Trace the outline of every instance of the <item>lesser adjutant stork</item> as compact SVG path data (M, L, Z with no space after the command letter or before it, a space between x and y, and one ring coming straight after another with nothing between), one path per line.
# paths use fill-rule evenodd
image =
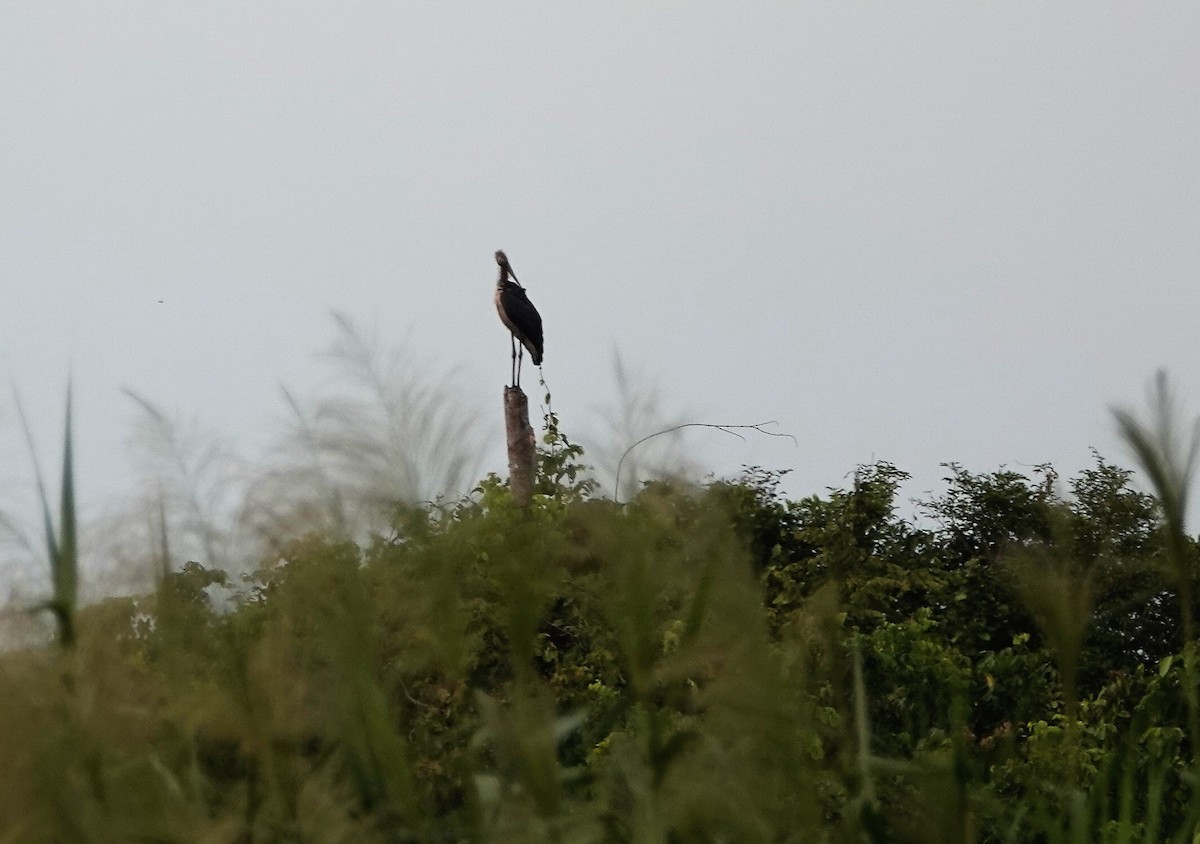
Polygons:
M524 350L528 350L534 364L540 366L543 358L543 340L542 321L538 312L528 298L525 289L519 284L504 252L497 250L494 257L501 270L495 293L495 303L501 320L511 332L512 362L511 376L514 386L519 386L520 366Z

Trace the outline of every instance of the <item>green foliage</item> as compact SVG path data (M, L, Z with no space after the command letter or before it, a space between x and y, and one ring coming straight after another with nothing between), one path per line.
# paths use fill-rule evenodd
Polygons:
M1190 729L1196 644L1178 635L1194 574L1195 544L1179 539L1160 499L1130 488L1131 473L1099 458L1058 494L1054 471L973 473L950 463L945 493L922 504L930 525L921 528L897 514L896 495L907 475L887 462L859 468L846 488L794 501L781 494L780 474L752 466L739 478L698 487L652 482L624 506L596 496L579 450L549 410L532 505L518 508L501 479L490 475L464 500L395 507L391 532L363 544L321 532L278 540L271 555L239 581L197 560L163 572L156 591L75 609L72 684L60 684L49 650L11 651L0 657L0 755L11 767L0 787L0 840L636 842L747 841L1191 841L1200 811ZM71 489L69 430L64 491Z
M582 447L570 441L560 427L559 420L551 405L551 394L547 391L544 397L545 406L544 417L544 433L537 451L538 469L537 492L543 495L575 501L586 499L595 492L597 485L590 475L590 467L582 462L584 453Z

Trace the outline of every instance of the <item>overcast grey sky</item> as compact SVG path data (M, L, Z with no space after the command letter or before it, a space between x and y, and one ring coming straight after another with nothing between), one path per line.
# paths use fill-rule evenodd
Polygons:
M1155 368L1168 367L1184 397L1200 398L1196 326L1200 284L1200 6L1090 3L328 3L0 3L0 362L22 390L47 456L58 435L63 382L74 371L82 487L96 495L117 486L134 407L119 391L125 386L255 448L284 414L277 386L319 384L317 354L333 337L332 308L408 346L437 373L454 366L492 429L484 469L503 469L500 404L510 345L492 307L493 249L504 248L546 322L546 374L567 433L594 431L613 394L613 350L675 410L716 423L774 419L800 443L690 433L689 449L720 474L749 462L794 470L787 488L798 495L841 483L857 463L883 458L914 474L910 495L936 486L943 460L980 470L1050 461L1069 474L1090 463L1089 446L1124 463L1107 407L1138 403ZM26 476L19 432L6 401L0 423L7 489Z

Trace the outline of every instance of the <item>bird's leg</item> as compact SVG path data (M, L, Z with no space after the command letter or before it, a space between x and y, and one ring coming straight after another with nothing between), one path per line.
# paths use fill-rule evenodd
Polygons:
M521 366L523 359L523 351L524 347L523 344L518 344L517 349L517 363L516 382L516 386L519 387L519 381Z
M510 383L516 386L517 368L517 348L515 336L510 333L510 341L512 356L510 368Z

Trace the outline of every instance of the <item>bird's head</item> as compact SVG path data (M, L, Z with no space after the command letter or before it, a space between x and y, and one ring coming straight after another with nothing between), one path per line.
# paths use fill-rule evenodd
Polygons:
M495 259L497 264L502 267L509 268L508 260L505 254L502 250L497 250L495 253Z

